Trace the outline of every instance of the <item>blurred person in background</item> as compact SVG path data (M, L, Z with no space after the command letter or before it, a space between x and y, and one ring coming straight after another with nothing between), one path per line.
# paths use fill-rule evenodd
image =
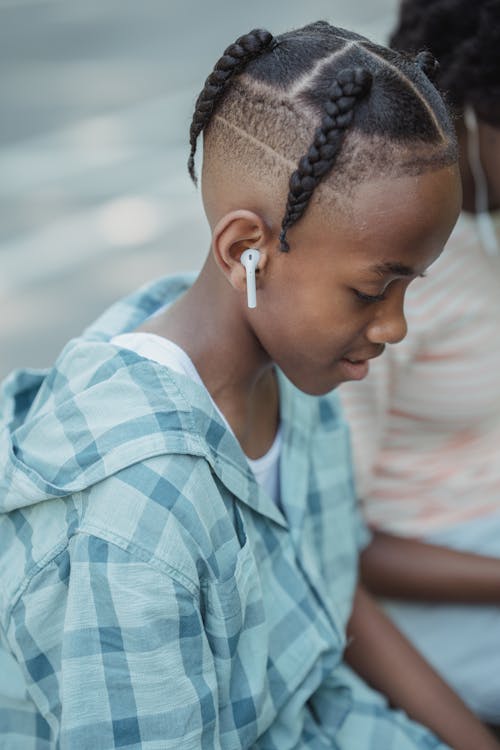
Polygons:
M417 280L407 294L405 309L409 332L406 339L374 362L366 380L342 386L341 396L351 426L358 496L375 537L362 556L362 577L371 591L387 599L386 612L476 713L491 723L500 724L500 171L500 0L409 0L401 5L399 21L390 41L393 47L413 55L425 49L433 53L439 62L436 82L456 111L464 210L447 246L424 280Z

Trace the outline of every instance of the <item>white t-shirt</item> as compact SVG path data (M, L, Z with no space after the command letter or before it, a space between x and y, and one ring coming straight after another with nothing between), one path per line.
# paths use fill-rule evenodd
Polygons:
M164 365L181 374L185 375L205 388L204 384L192 361L184 350L173 342L155 334L144 332L137 332L117 335L110 342L134 351L140 355ZM279 474L279 463L282 446L282 435L280 427L270 448L263 456L257 459L247 459L257 481L270 496L275 503L279 504L280 495ZM211 399L219 414L230 431L233 432L229 424L215 402Z

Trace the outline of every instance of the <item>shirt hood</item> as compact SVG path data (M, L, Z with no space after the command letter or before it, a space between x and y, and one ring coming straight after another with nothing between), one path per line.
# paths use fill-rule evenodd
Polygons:
M185 291L195 279L192 275L159 279L113 305L79 337L69 341L50 370L15 370L1 385L0 396L0 512L7 512L80 491L127 466L153 456L173 452L204 456L233 492L248 484L248 477L251 471L237 442L224 426L205 390L184 376L109 342L114 335L133 330L151 315Z

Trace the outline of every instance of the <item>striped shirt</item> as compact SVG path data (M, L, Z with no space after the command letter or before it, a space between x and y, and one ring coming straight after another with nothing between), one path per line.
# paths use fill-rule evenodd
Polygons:
M354 503L347 431L334 394L317 398L300 393L278 372L283 446L280 474L282 511L258 484L236 439L223 422L205 389L184 375L109 342L113 335L136 328L166 300L173 300L188 287L184 279L161 280L111 308L84 336L69 343L49 372L17 371L3 384L0 413L0 640L19 662L26 684L26 700L14 702L0 696L1 750L242 750L354 750L410 750L443 747L431 733L395 711L342 664L346 622L350 613L356 577L358 547L367 540Z
M372 362L368 378L361 382L344 384L339 391L351 426L358 495L362 501L364 515L371 526L401 535L417 537L472 518L486 517L500 509L500 257L489 257L481 247L474 220L463 214L446 248L424 279L417 279L407 291L405 309L409 333L404 341L388 348L381 358ZM497 234L500 238L500 213L494 219Z

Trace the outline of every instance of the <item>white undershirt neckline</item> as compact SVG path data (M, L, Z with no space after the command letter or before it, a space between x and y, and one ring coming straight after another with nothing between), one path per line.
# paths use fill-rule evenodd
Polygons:
M111 339L111 343L134 351L140 355L164 365L181 374L185 375L205 389L218 413L229 430L235 435L227 420L210 395L203 382L193 362L184 350L172 341L156 334L145 332L121 333ZM279 476L279 464L282 447L282 431L280 425L274 440L268 451L262 456L256 459L252 459L246 456L248 463L254 474L257 481L271 497L275 503L279 504L280 493Z

